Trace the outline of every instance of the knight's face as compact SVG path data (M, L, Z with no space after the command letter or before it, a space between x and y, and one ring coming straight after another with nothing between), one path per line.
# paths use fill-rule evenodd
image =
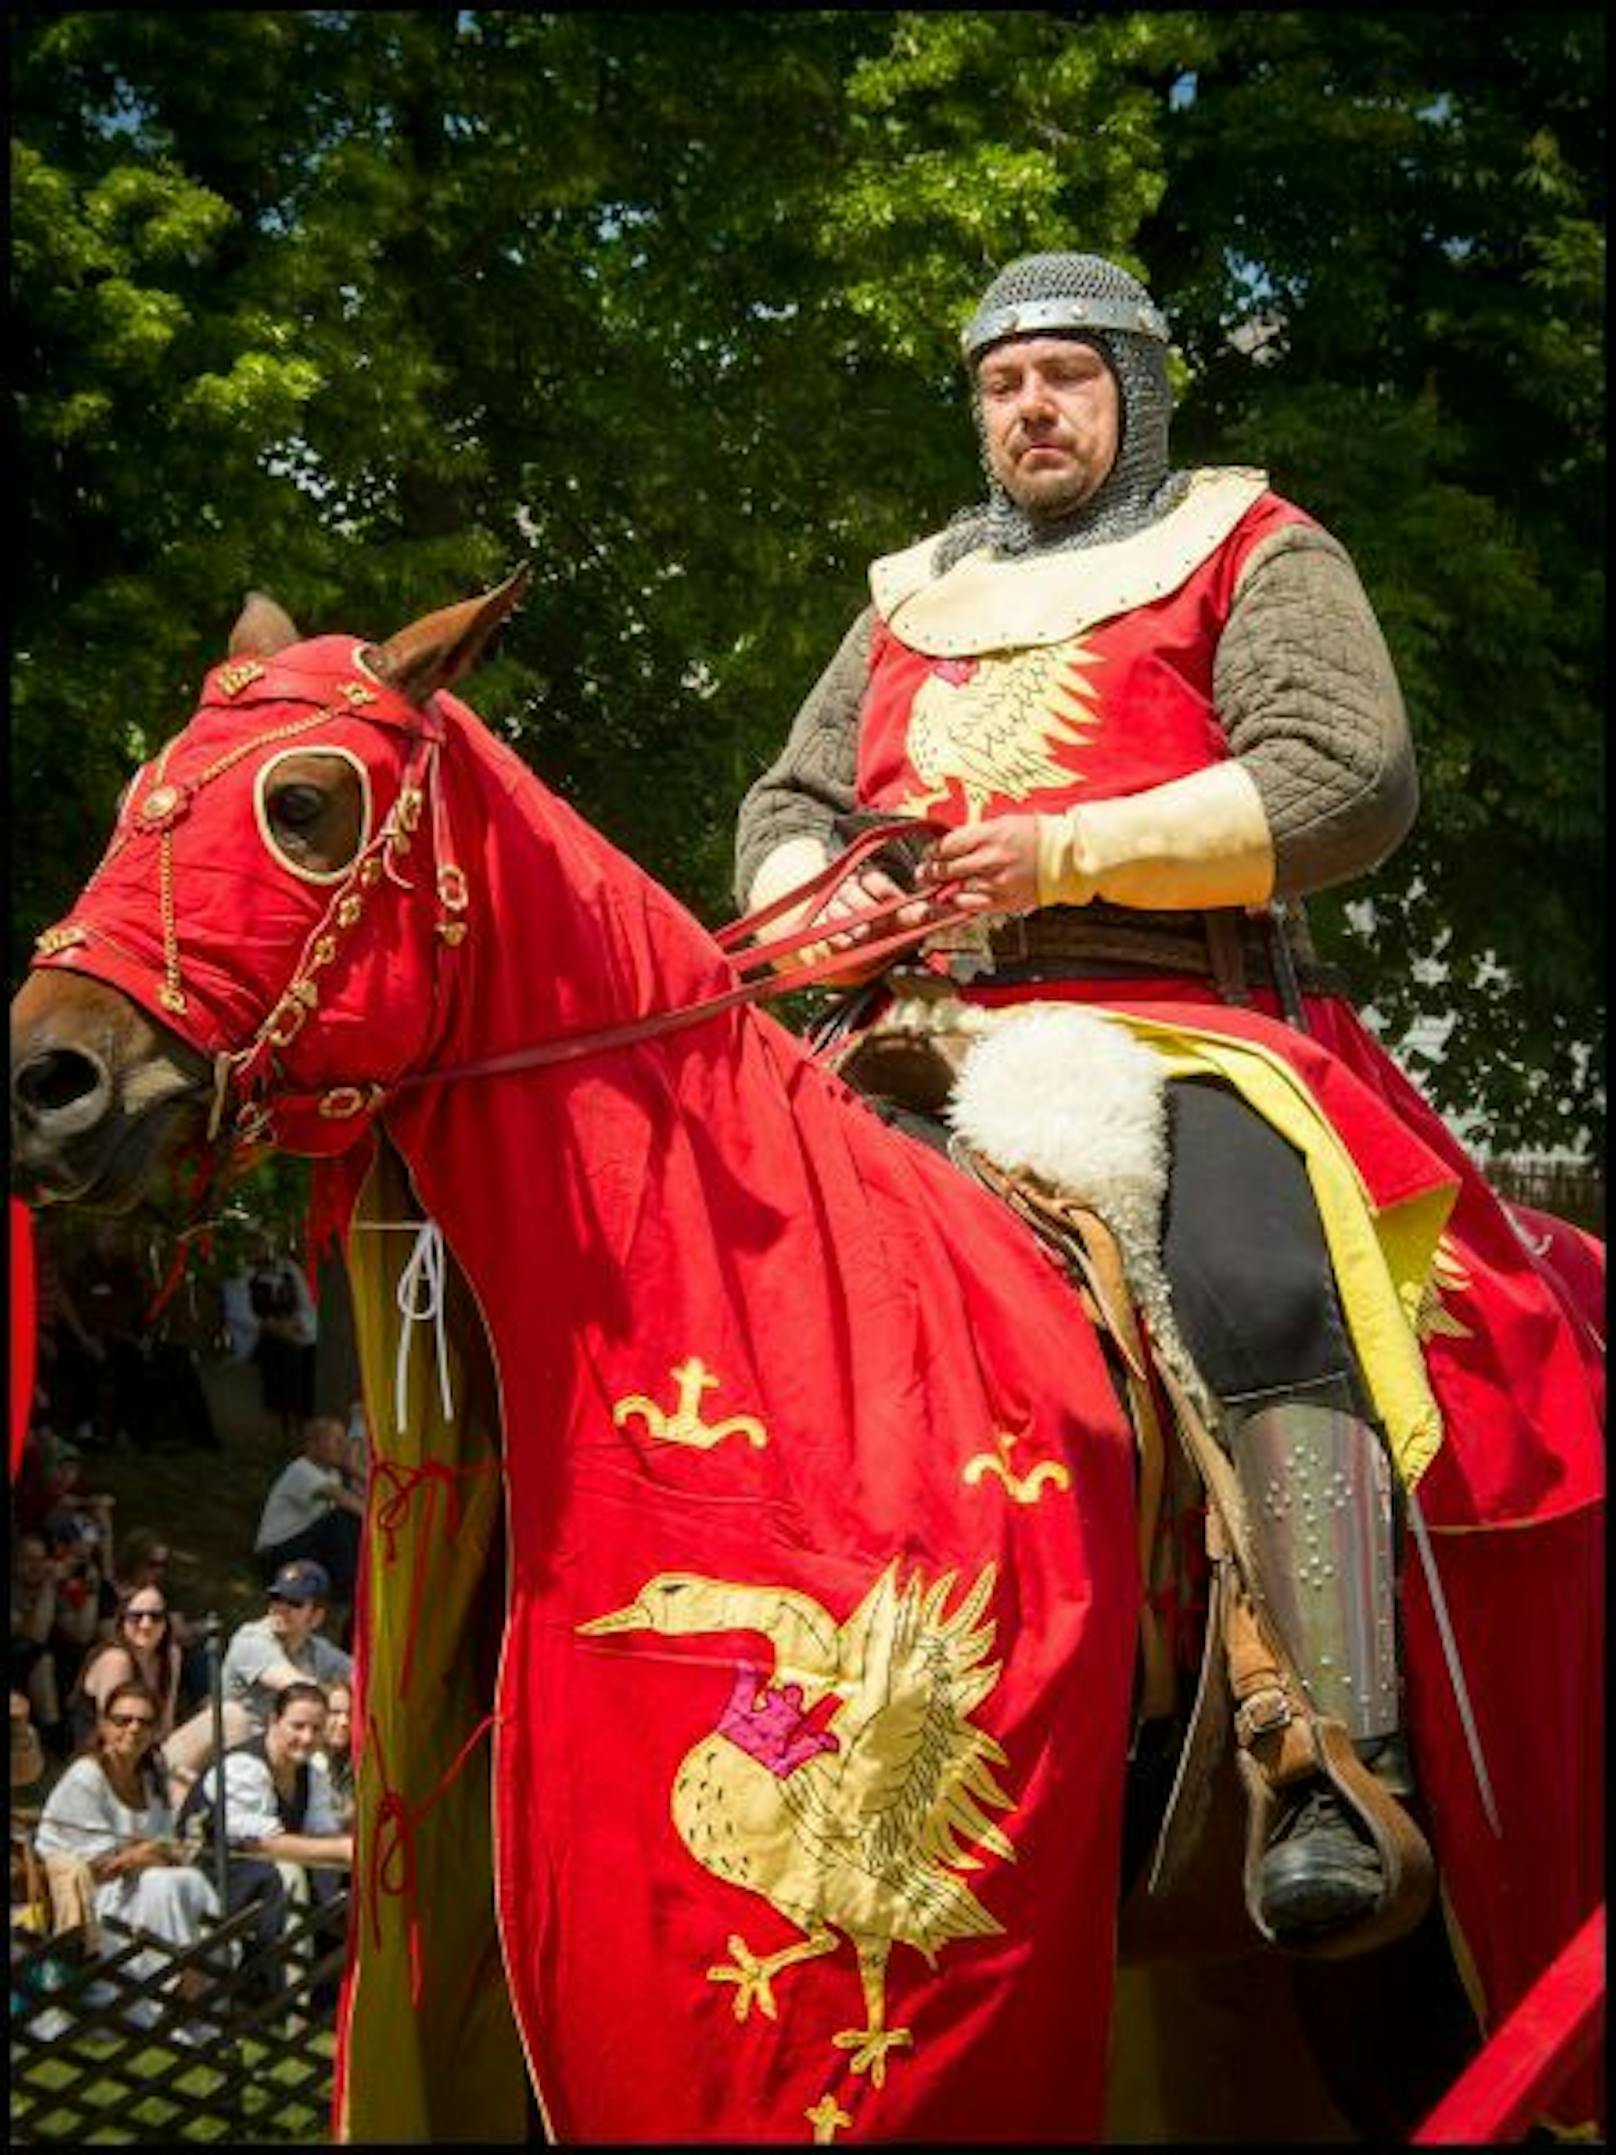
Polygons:
M1071 514L1098 491L1115 463L1120 443L1121 407L1117 380L1095 346L1060 336L1008 339L987 351L978 367L977 392L984 442L991 471L1017 506L1043 519L1057 519Z

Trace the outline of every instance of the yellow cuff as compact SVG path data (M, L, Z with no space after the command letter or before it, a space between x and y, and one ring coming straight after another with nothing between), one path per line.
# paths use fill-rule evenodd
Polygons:
M765 856L753 878L749 894L749 910L755 911L794 891L828 865L832 855L819 840L802 835L785 841ZM787 935L813 917L806 906L788 911L762 931L760 940ZM804 951L773 961L776 968L807 962L825 954L823 945L815 945Z
M1096 898L1144 910L1262 904L1273 894L1274 862L1271 833L1256 785L1241 763L1231 759L1135 795L1086 803L1062 814L1038 816L1038 892L1040 905L1087 903Z
M830 862L831 854L818 839L802 836L787 840L767 854L754 875L749 894L749 910L756 910L784 896L819 873Z

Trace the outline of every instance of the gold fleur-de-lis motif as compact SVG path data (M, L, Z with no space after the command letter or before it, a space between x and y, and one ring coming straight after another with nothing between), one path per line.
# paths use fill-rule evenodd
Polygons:
M718 1387L720 1379L706 1368L700 1359L693 1356L669 1371L677 1387L676 1405L670 1414L646 1395L630 1395L617 1402L613 1410L614 1427L623 1428L635 1415L642 1418L650 1436L707 1451L729 1436L742 1436L756 1449L767 1443L767 1433L761 1420L740 1414L714 1423L705 1422L699 1410L703 1394Z
M1471 1338L1471 1329L1447 1309L1447 1296L1468 1293L1472 1286L1471 1276L1458 1258L1449 1237L1445 1234L1440 1237L1433 1256L1431 1276L1421 1292L1414 1323L1417 1336L1422 1341L1437 1335L1455 1338Z
M1014 1502L1028 1506L1039 1501L1045 1485L1065 1492L1071 1485L1070 1473L1063 1463L1049 1460L1041 1461L1025 1475L1018 1475L1011 1466L1010 1456L1018 1440L1008 1432L998 1431L995 1435L996 1452L974 1454L962 1471L966 1486L974 1486L990 1473L999 1476Z
M263 677L266 670L264 666L250 659L230 663L219 668L214 676L219 691L232 698L253 682Z
M828 2144L833 2141L838 2127L850 2126L853 2121L849 2114L838 2106L833 2096L827 2093L819 2103L806 2109L804 2114L813 2127L813 2140L815 2144Z

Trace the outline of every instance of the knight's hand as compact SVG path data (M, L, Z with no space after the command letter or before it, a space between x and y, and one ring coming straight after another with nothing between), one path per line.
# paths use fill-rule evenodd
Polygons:
M848 968L828 984L853 984L871 975L879 966L852 962L851 955L870 934L923 923L929 916L929 907L922 897L871 928L850 918L882 900L903 895L898 884L880 868L868 863L843 885L811 916L812 924L826 927L825 939L773 962L782 970L845 952L851 957ZM786 841L767 856L752 881L749 906L756 911L788 895L829 865L830 853L816 838L798 837ZM803 909L791 909L769 927L769 936L784 936L811 923Z
M958 882L957 903L963 912L1021 913L1038 904L1038 818L1029 814L1010 814L949 831L937 840L920 872L923 888L945 882Z
M920 898L901 908L897 913L873 924L859 918L870 908L903 896L903 888L879 867L865 866L838 888L824 906L820 917L827 926L838 923L837 932L827 938L831 948L850 948L876 934L886 934L897 926L921 924L929 910Z
M802 959L811 962L842 952L850 953L850 965L827 980L829 985L854 985L874 975L887 960L859 962L856 954L859 946L875 936L884 936L904 927L922 925L929 917L929 906L923 897L900 907L896 913L872 923L858 917L871 907L904 896L902 889L884 870L866 865L839 887L824 905L817 920L829 930L824 940L801 953Z

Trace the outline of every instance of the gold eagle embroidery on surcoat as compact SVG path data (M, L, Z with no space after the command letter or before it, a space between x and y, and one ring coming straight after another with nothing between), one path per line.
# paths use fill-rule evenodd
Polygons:
M1069 787L1079 773L1055 751L1083 746L1099 723L1093 686L1085 674L1099 659L1076 637L1060 644L982 655L970 678L958 683L937 672L928 676L915 696L908 719L907 757L926 790L903 801L904 813L922 814L946 798L951 781L964 793L967 822L981 820L990 797L1020 801L1038 790Z

